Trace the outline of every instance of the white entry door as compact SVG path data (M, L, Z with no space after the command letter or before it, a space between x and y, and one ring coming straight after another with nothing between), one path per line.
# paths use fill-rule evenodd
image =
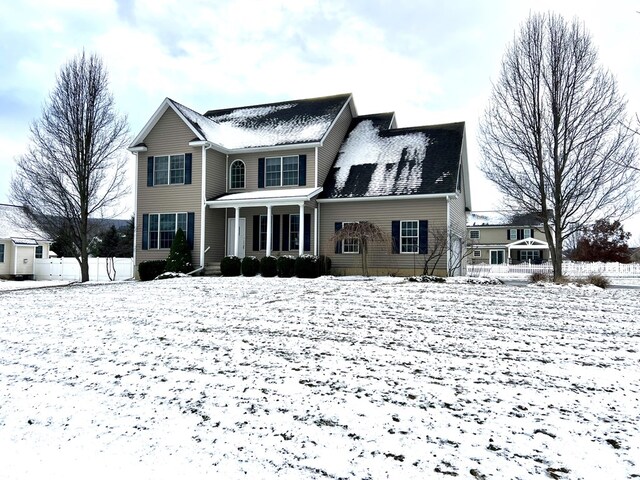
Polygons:
M227 255L235 255L235 217L228 219L227 251ZM239 225L239 243L238 256L242 259L245 255L245 246L246 218L240 218Z

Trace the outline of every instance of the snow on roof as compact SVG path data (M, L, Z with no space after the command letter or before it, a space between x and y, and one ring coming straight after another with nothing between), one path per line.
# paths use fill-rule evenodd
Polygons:
M540 225L541 223L535 214L530 214L521 212L507 211L476 211L476 212L467 212L467 226L519 226Z
M351 130L341 147L336 161L326 181L323 194L324 198L370 197L401 195L435 194L455 192L461 151L464 123L446 125L417 127L404 129L386 129L369 118L359 117L354 120Z
M357 125L351 132L340 150L335 166L337 170L335 176L336 181L335 188L339 190L343 189L354 165L373 164L377 165L371 179L366 196L374 196L384 194L394 187L399 187L402 193L411 193L419 186L422 176L422 163L420 159L424 158L429 141L425 133L413 133L388 137L381 137L379 129L375 128L372 120L365 120ZM399 161L405 151L408 158L415 161L403 163L402 169L398 173Z
M11 205L0 205L0 239L14 239L17 241L28 239L29 240L43 240L46 238L40 231L32 231L22 226L27 224L27 220L22 208L23 207Z
M214 111L210 111L202 115L189 108L174 101L172 103L201 134L206 140L228 149L235 149L318 142L323 138L338 113L350 96L342 95L341 96L312 99L276 104L271 104Z
M214 201L232 201L272 199L301 198L299 197L312 197L317 194L323 189L319 188L311 187L309 188L281 189L273 190L264 190L229 194L215 199Z

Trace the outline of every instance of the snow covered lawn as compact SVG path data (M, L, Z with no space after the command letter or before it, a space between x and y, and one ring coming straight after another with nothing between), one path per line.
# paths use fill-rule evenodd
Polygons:
M138 479L259 478L452 478L630 478L640 475L640 309L637 290L555 287L410 283L388 277L368 281L325 278L314 280L248 278L184 278L144 283L89 284L29 291L0 292L0 477L10 479L134 478Z

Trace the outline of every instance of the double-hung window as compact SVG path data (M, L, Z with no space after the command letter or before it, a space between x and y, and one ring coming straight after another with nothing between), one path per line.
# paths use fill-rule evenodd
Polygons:
M265 159L265 184L267 187L280 186L297 186L299 183L299 157L297 156L270 157Z
M172 213L168 214L149 214L149 248L170 248L176 232L180 227L187 235L187 213Z
M342 252L346 254L359 254L359 242L357 238L347 238L342 241ZM348 225L352 224L356 224L358 222L343 222L343 228Z
M267 215L260 215L259 234L259 250L266 250L267 238Z
M42 259L43 257L43 247L42 245L38 245L35 249L35 258L38 259Z
M5 259L5 246L4 244L0 244L0 263L4 263Z
M418 253L419 249L419 222L415 219L410 221L401 221L400 228L400 253Z
M480 237L480 231L478 230L470 230L469 234L469 238L472 239L479 239Z
M179 155L157 156L152 159L154 160L153 171L154 185L181 184L185 183L185 154L177 154Z

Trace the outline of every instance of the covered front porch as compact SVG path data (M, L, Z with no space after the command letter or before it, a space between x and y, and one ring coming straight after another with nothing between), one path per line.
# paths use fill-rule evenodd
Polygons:
M314 198L323 190L320 188L298 188L228 194L205 202L208 209L225 209L225 221L224 250L226 255L233 255L241 258L245 256L264 256L286 254L301 255L305 253L318 254L319 250L317 229L318 221L318 208Z

